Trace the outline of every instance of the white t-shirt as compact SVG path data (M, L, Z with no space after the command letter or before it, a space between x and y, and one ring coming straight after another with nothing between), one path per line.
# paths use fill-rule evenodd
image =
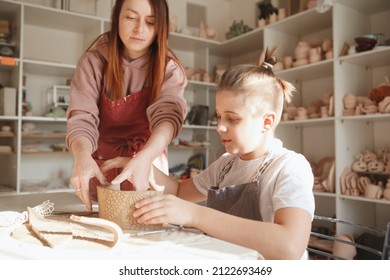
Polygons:
M286 207L292 207L301 208L309 212L312 217L314 216L314 210L315 206L313 192L313 175L311 167L309 163L304 156L288 149L284 148L280 140L275 139L270 149L270 152L277 155L259 178L260 191L259 193L260 211L263 221L270 222L274 222L274 214L276 210ZM192 179L196 188L203 194L207 196L207 189L212 186L217 186L217 182L222 170L233 157L235 157L234 163L220 184L219 188L246 183L252 182L255 177L257 172L262 165L266 156L261 157L253 160L241 160L238 156L225 153L205 170Z
M300 208L308 211L313 219L315 207L313 188L314 179L311 167L309 163L304 156L288 149L284 148L280 140L275 139L270 148L271 153L276 154L276 156L259 178L259 184L260 188L259 195L259 204L261 216L264 222L274 222L274 215L276 210L287 207L291 207ZM238 156L225 153L205 170L195 177L193 179L195 186L203 195L207 196L208 187L216 186L222 170L233 157L235 158L234 163L221 182L219 188L252 182L263 163L267 156L265 156L252 160L242 161ZM308 254L306 249L301 259L308 259Z

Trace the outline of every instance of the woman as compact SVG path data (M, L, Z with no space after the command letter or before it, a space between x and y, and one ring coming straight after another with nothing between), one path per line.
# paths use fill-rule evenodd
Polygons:
M99 36L80 59L72 81L70 96L70 105L67 111L67 145L74 158L74 168L71 181L76 193L86 206L91 211L91 198L96 199L96 185L121 182L121 190L148 190L148 177L152 162L163 171L168 172L168 168L165 148L179 133L186 115L186 104L183 94L187 82L183 69L177 59L167 46L169 19L169 9L165 0L117 0L113 8L111 30ZM135 159L121 169L112 169L103 174L98 167L105 161L119 156L131 156Z

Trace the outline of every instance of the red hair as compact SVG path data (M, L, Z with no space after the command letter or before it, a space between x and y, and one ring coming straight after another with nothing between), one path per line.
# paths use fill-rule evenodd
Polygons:
M180 65L179 61L172 51L168 47L169 25L169 8L166 0L148 0L155 14L155 19L156 37L149 48L150 58L148 79L152 92L151 102L153 103L159 96L164 79L166 66L169 59L173 59ZM125 0L116 0L111 17L111 30L99 36L91 45L88 50L102 37L108 37L108 61L106 66L105 81L105 87L111 98L116 100L124 97L124 81L122 65L122 59L124 51L124 46L119 36L119 18L122 7Z

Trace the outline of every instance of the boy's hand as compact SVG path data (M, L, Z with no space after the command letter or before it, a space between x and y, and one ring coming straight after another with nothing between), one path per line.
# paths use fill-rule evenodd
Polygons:
M137 210L134 211L133 215L137 220L138 223L151 224L157 224L166 223L182 225L187 226L193 226L193 221L196 216L197 209L201 206L194 203L183 200L173 195L160 195L144 199L136 203L135 206Z

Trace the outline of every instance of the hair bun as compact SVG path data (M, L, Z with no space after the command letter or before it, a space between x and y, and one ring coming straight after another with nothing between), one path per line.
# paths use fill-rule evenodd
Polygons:
M267 62L263 61L261 65L263 67L268 70L272 70L273 69L273 65Z

